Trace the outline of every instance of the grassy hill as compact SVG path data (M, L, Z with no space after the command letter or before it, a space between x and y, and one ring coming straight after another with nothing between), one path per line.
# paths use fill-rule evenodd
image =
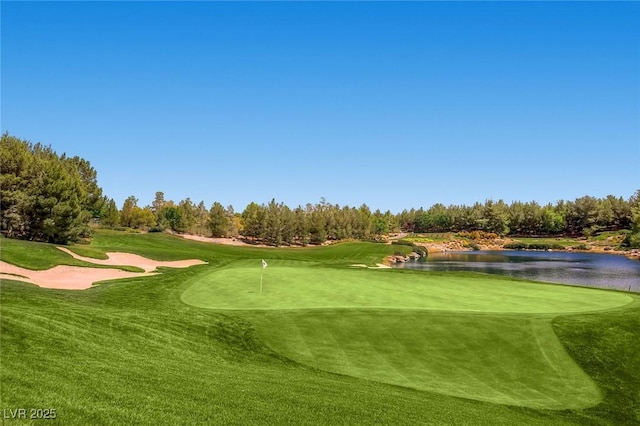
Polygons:
M193 424L214 423L249 424L630 424L640 422L640 303L638 297L614 292L527 283L473 274L433 274L402 271L352 270L351 263L373 264L399 248L376 244L352 243L319 248L275 249L217 246L160 234L139 235L100 231L91 245L72 248L85 256L100 257L111 251L127 251L160 260L199 258L210 263L182 270L164 270L162 275L109 282L84 291L49 290L4 279L0 288L0 408L55 408L60 424ZM35 270L78 261L49 245L1 239L2 260ZM265 307L256 302L261 257L270 261L264 273ZM235 294L232 289L248 285Z

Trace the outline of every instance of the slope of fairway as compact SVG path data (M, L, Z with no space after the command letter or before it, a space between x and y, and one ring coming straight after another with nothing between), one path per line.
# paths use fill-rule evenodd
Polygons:
M370 380L455 396L503 404L549 409L577 409L595 405L602 399L598 388L567 354L552 330L551 321L556 314L609 309L630 303L634 298L621 293L584 288L540 284L476 274L430 274L403 271L326 268L309 262L275 261L265 270L260 269L257 262L240 261L223 268L200 273L191 280L181 299L191 305L213 309L244 310L264 341L277 352L295 361L327 371Z
M563 308L602 309L584 313L493 313L489 312L408 310L372 307L344 309L354 303L338 295L340 308L290 309L296 302L314 303L300 291L283 311L260 308L253 311L200 309L183 303L181 297L198 281L228 267L250 268L253 289L259 291L260 257L270 263L264 274L264 297L268 297L275 268L308 269L311 275L324 270L330 277L352 263L373 264L398 248L381 244L353 243L304 249L280 249L229 247L187 241L171 235L99 231L90 246L79 246L82 255L101 258L107 252L130 252L158 260L203 259L210 265L184 270L167 270L153 277L108 283L79 292L49 290L7 279L0 279L0 408L45 407L56 408L58 424L244 424L471 424L475 425L640 424L640 297L631 295L635 302L613 309L565 298ZM51 245L1 239L0 259L31 269L46 269L59 264L79 263ZM427 286L438 280L468 281L466 290L458 292L459 298L480 296L473 284L484 282L486 275L430 274ZM375 286L383 285L374 277L392 276L411 281L418 272L352 270L364 273ZM404 300L389 288L389 296L397 304L420 298L417 294ZM593 291L594 299L617 293ZM390 306L381 293L374 301ZM549 300L561 294L545 293ZM547 333L551 323L557 335ZM565 410L547 408L572 407Z
M247 310L266 309L356 308L420 309L469 312L546 313L566 313L608 309L624 305L632 301L630 297L621 293L557 285L546 285L481 275L447 274L404 273L394 270L373 270L322 268L306 262L275 261L263 272L263 292L260 294L261 269L258 262L242 261L221 269L211 269L193 279L181 298L185 303L202 308Z
M602 399L598 388L567 354L553 332L550 319L527 315L456 314L437 312L391 312L384 310L316 312L285 312L257 314L252 321L256 326L261 337L276 351L296 361L324 370L366 379L461 397L512 405L550 409L575 409L596 405Z
M51 407L57 411L55 423L74 425L191 425L208 424L281 425L452 424L502 425L525 424L573 424L552 413L458 398L341 375L332 374L291 362L269 350L255 334L251 324L237 317L189 307L180 302L176 292L195 271L177 270L150 278L122 281L116 285L107 284L81 292L56 291L5 280L0 281L0 359L0 406L7 410L22 407Z

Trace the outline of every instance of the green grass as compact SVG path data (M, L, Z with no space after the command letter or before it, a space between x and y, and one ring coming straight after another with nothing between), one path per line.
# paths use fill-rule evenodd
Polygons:
M49 269L60 264L76 266L88 266L87 262L79 261L57 249L57 245L27 241L8 239L0 236L0 259L6 262L14 264L28 269L39 270Z
M182 296L183 301L194 306L216 309L240 309L244 310L267 309L356 308L381 308L476 312L551 313L577 312L612 308L628 304L634 299L623 293L556 285L546 285L476 274L427 274L412 271L344 269L322 268L310 263L275 261L263 272L257 262L240 261L219 270L207 270L192 280L191 285ZM263 294L259 293L261 273L263 277Z
M578 240L570 238L560 238L562 237L555 238L533 237L518 237L513 239L516 242L520 242L528 244L542 244L549 245L558 244L565 247L572 247L580 245L585 244L585 240Z
M601 400L600 392L594 383L567 354L553 332L550 319L527 315L476 315L426 312L388 311L372 310L349 312L314 312L274 313L255 316L253 320L262 338L276 351L294 360L326 371L444 394L504 404L550 409L583 408L595 405Z
M237 270L259 269L259 258L270 261L265 273L265 294L274 289L267 279L279 268L289 268L303 275L314 271L330 277L366 276L380 295L390 290L387 276L411 281L421 274L398 271L350 270L350 263L373 264L399 248L377 244L352 243L320 248L270 249L216 246L158 234L130 234L100 231L90 248L95 256L108 251L128 251L161 260L198 258L211 263L182 270L169 268L161 275L105 283L85 291L49 290L4 279L0 285L0 408L39 407L57 408L59 424L489 424L632 424L640 422L638 390L640 386L640 310L637 295L625 306L619 293L583 289L574 295L553 292L554 286L539 286L548 297L563 300L550 310L534 297L528 313L495 312L487 308L491 296L471 291L466 297L487 297L481 312L396 309L402 294L391 297L386 308L346 308L346 299L336 295L340 308L257 310L216 310L186 305L180 298L197 282ZM25 267L69 262L70 256L44 245L2 241L2 259ZM436 283L445 279L472 284L489 278L475 274L426 274ZM508 286L515 302L529 293L516 291L517 285L536 286L496 278L496 287ZM437 285L424 281L419 285L437 290ZM406 294L407 299L422 300L415 294Z
M616 242L620 242L632 231L628 230L621 230L617 231L608 231L602 232L590 238L590 240L599 241L603 241L612 240Z
M553 320L553 329L567 349L568 354L578 361L583 370L598 384L604 396L604 402L590 409L571 413L583 422L604 423L621 425L640 424L640 304L636 302L631 308L600 314L589 314L566 316L561 316Z
M83 246L85 245L73 245L67 248L80 256L87 257L95 259L104 260L108 259L108 257L102 250L91 247Z
M143 269L133 266L116 266L98 265L76 259L68 254L58 250L56 245L52 244L10 239L0 237L0 260L29 269L36 270L44 270L52 268L57 265L64 265L103 268L113 268L131 272L144 272ZM98 249L78 246L72 246L73 251L84 256L100 259L106 259L107 257L105 253Z
M269 350L256 336L251 325L242 319L187 307L173 297L157 298L157 293L172 295L179 288L174 277L167 275L92 289L83 293L47 291L6 281L2 283L2 401L2 407L56 407L60 424L312 424L447 423L454 412L456 420L477 424L518 424L550 418L549 414L457 398L328 373L291 362ZM180 272L181 278L188 278L190 272Z
M358 270L321 268L298 262L274 262L264 273L263 294L259 293L260 266L242 261L220 270L208 271L194 278L181 299L191 305L216 309L266 310L270 312L252 319L264 341L277 352L299 362L332 372L409 387L498 403L543 408L582 408L599 403L600 397L598 389L567 355L551 329L551 315L504 315L508 313L546 314L610 309L630 303L634 299L622 293L501 279L489 275L402 273L396 270ZM502 313L498 315L468 315L472 312ZM294 310L293 315L282 310Z
M411 234L403 238L402 240L405 241L417 243L447 242L455 239L455 233L451 232L446 232L442 233L429 233L415 234Z
M394 246L376 243L364 243L358 242L337 244L326 247L319 247L313 246L302 248L271 248L228 246L192 241L176 236L156 233L142 234L130 234L105 230L98 232L92 243L91 247L104 251L114 251L131 252L159 260L179 260L191 258L198 258L214 264L224 264L232 260L243 259L281 259L320 262L326 265L348 265L354 263L365 263L373 265L384 257L393 254L398 251L409 253L410 247Z

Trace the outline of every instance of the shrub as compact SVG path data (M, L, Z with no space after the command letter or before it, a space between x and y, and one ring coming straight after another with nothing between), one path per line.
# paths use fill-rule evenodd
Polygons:
M549 244L541 243L532 243L528 245L528 249L531 250L547 250L551 247L550 246Z
M505 244L504 243L503 248L507 249L520 250L525 250L528 248L528 244L520 242L515 242L517 243L511 243Z
M421 257L427 257L428 255L428 251L426 248L422 247L414 247L414 252L418 253Z
M404 240L398 240L392 242L392 245L398 245L407 246L411 247L412 251L419 254L421 257L425 257L429 254L428 253L427 249L412 242Z
M462 238L473 240L490 239L494 239L499 238L497 234L492 232L480 231L476 230L471 232L463 231L456 234L457 237Z
M556 243L549 244L547 243L533 243L529 244L522 242L514 242L516 243L511 243L503 245L503 248L509 249L520 250L564 250L566 246Z
M413 247L416 245L413 242L405 240L397 240L392 242L392 245L401 245Z

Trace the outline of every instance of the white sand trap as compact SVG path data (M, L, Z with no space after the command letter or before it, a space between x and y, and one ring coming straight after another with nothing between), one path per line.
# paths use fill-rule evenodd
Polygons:
M369 266L368 266L365 264L356 264L350 265L353 267L365 268L372 269L390 269L391 267L387 265L379 263L377 263L375 267Z
M118 269L82 267L65 265L59 265L47 270L36 271L23 268L4 262L0 260L0 279L14 280L26 282L45 288L81 290L90 288L94 282L109 280L156 275L155 270L160 266L175 268L183 268L196 265L206 264L206 262L196 259L180 261L157 261L133 254L125 253L107 253L108 259L102 260L80 256L63 247L57 248L79 260L95 264L116 266L133 266L144 269L144 273L123 271Z
M142 273L130 272L114 269L91 268L65 265L59 265L47 270L36 271L23 268L0 261L0 279L7 279L27 282L45 288L79 290L83 290L91 287L94 282L117 279L156 275L157 274L148 272Z
M63 247L56 247L60 250L70 255L76 259L95 264L114 266L135 266L144 269L147 273L156 270L159 266L175 268L183 268L207 263L203 261L196 259L177 261L158 261L150 259L134 254L117 252L107 253L108 259L104 260L81 256Z

